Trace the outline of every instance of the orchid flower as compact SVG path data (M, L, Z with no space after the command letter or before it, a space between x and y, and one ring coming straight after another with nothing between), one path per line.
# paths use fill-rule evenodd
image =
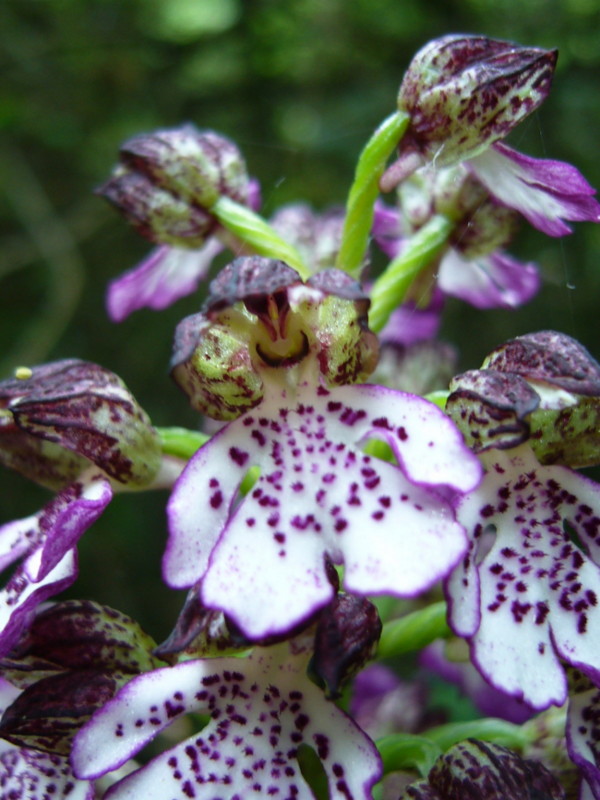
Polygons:
M429 42L414 58L405 75L398 97L399 109L411 115L410 127L400 144L400 158L381 181L386 192L424 163L431 163L435 169L462 163L488 191L497 202L522 214L536 227L551 236L561 236L572 231L565 221L600 221L600 206L593 196L595 191L575 168L563 162L524 156L501 142L509 132L545 100L549 92L557 57L556 51L520 47L511 43L474 36L453 35Z
M457 516L470 533L470 550L447 581L450 622L456 633L470 640L472 661L491 684L539 709L566 701L567 685L563 662L595 678L600 657L600 646L592 632L600 617L600 556L596 539L600 530L600 485L554 461L563 460L570 464L590 463L590 448L598 457L597 438L590 444L582 434L593 421L600 394L600 367L575 340L549 331L514 340L490 355L482 372L457 377L448 404L449 412L469 435L487 471L479 489L458 501Z
M5 568L20 558L24 559L0 593L0 653L5 653L14 643L32 615L37 605L73 583L77 575L76 543L103 512L116 491L169 486L180 472L181 464L177 459L163 459L158 436L147 417L118 376L96 365L75 360L66 360L19 371L18 377L0 383L0 462L58 493L39 513L4 525L0 528L0 568Z
M520 122L541 104L548 94L557 52L519 46L483 37L455 35L430 42L415 56L404 78L398 97L399 112L410 114L409 128L399 143L399 158L382 177L379 185L384 192L400 186L400 213L394 237L390 238L389 210L375 208L374 235L391 258L398 256L409 235L436 213L450 218L456 226L450 243L432 267L437 269L439 286L445 293L459 297L479 308L515 307L529 300L539 288L538 270L533 263L521 264L502 250L512 236L517 213L522 215L533 225L550 236L562 236L572 231L567 221L600 221L600 208L594 190L576 168L563 162L527 157L500 141Z
M302 636L268 648L255 648L247 658L218 658L189 660L135 677L82 728L75 741L71 759L79 779L93 779L122 765L163 730L188 713L208 714L210 719L205 728L167 750L113 786L105 797L114 800L143 797L152 800L169 796L240 800L253 794L269 797L291 797L308 800L314 796L299 768L298 759L303 747L313 748L323 766L332 800L370 799L372 786L380 776L380 762L376 749L365 734L305 676L312 648Z
M261 203L258 182L249 179L242 155L230 140L211 131L199 131L189 124L179 128L137 136L123 144L120 153L120 163L109 180L97 190L122 213L142 235L159 244L142 263L110 283L107 295L107 305L110 317L118 323L134 311L144 307L163 309L182 297L193 292L206 277L213 260L225 247L219 238L218 220L209 210L221 194L255 209Z
M234 261L213 284L204 315L186 320L177 338L174 375L197 409L232 420L193 456L175 487L168 505L170 536L163 564L166 582L180 589L199 583L203 604L224 610L250 639L291 630L331 600L333 590L326 576L325 555L343 566L346 589L362 594L390 592L405 596L418 594L447 574L462 555L466 541L448 500L476 486L481 476L478 462L437 407L417 397L372 385L342 385L373 369L372 339L362 320L367 307L359 288L347 275L329 270L302 284L291 268L265 259L251 258ZM392 450L397 464L387 463L362 451L369 439L383 440ZM240 484L253 466L261 472L246 497L240 497Z

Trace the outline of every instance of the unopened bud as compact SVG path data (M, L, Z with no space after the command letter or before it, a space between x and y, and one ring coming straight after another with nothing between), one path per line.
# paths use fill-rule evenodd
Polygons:
M136 136L123 144L120 151L120 162L110 179L97 191L119 209L141 234L153 241L181 247L198 248L218 226L217 220L211 213L211 208L222 195L243 204L248 202L249 181L244 160L235 144L226 138L211 131L200 131L190 124L179 128Z
M132 488L149 484L159 469L161 458L160 441L146 414L117 375L95 364L77 360L63 360L35 367L30 370L30 377L19 377L0 382L0 463L49 488L60 489L80 475L93 464L118 484L124 484Z
M408 68L399 91L398 108L411 116L410 128L402 141L401 150L408 153L420 152L427 160L435 159L436 166L443 166L473 157L497 140L505 137L512 129L541 104L548 94L558 52L535 48L522 47L512 43L479 36L451 35L430 42L416 54Z

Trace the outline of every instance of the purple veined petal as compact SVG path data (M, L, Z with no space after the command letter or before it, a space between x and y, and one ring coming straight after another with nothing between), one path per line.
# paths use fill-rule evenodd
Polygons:
M53 596L64 590L74 582L77 576L77 562L75 549L68 551L57 565L44 575L43 579L36 581L31 577L40 573L41 548L38 548L15 572L4 589L0 590L0 655L7 653L14 645L34 614L38 605Z
M195 291L201 281L206 277L212 261L224 246L214 237L208 240L205 245L197 249L186 249L163 245L154 249L144 261L109 284L107 295L107 306L109 315L114 322L121 322L135 310L146 307L156 310L162 310L181 298Z
M0 753L0 796L9 800L46 800L50 798L76 800L94 800L94 787L87 781L81 781L75 778L65 757L9 745L4 751Z
M600 728L598 722L600 718L600 689L596 686L586 691L577 693L570 697L567 717L566 734L567 748L569 756L581 772L586 787L581 789L580 800L587 798L599 800L600 796Z
M38 514L4 524L0 528L0 572L29 551L39 540L41 536Z
M373 744L343 712L324 698L323 693L304 675L309 654L291 655L288 642L272 648L255 650L247 659L231 658L190 661L139 676L130 682L84 726L75 739L72 756L75 772L82 777L93 778L122 764L175 719L189 712L210 713L212 718L205 729L162 754L112 787L105 797L115 800L162 800L166 797L193 797L199 800L241 800L252 795L267 797L293 797L308 800L313 796L296 763L297 748L303 743L313 747L323 764L332 800L371 798L371 788L380 775L380 761Z
M571 232L571 227L563 220L600 222L600 205L594 197L595 191L576 168L564 162L533 158L522 154L500 143L496 143L485 151L467 162L468 166L496 199L503 204L520 212L535 227L550 236L559 237Z
M39 514L39 526L42 536L39 572L31 575L33 580L38 581L44 578L58 563L69 550L75 546L79 539L103 512L113 497L113 492L110 482L105 478L98 475L73 483L59 493Z
M482 469L456 429L439 409L418 397L375 386L345 386L329 392L305 386L290 398L285 390L225 427L193 457L174 489L169 504L170 537L162 568L168 584L181 589L203 580L201 591L204 604L228 612L248 637L257 638L289 630L331 600L333 590L325 572L325 552L337 563L345 563L346 588L361 593L393 592L404 596L419 593L447 574L463 554L467 543L449 502L442 497L442 488L462 493L477 485ZM387 441L398 459L399 467L364 454L359 446L370 437ZM242 477L252 465L260 467L261 475L247 497L236 497Z
M485 256L470 260L465 259L456 249L452 248L443 257L439 270L438 285L446 294L457 297L477 308L483 309L496 308L515 308L531 300L540 289L540 278L537 266L533 262L523 263L502 252L497 251Z
M600 622L600 570L596 563L599 548L595 541L600 529L600 486L561 466L540 467L528 445L506 451L491 451L481 457L489 469L479 489L458 502L457 516L472 538L471 550L447 581L450 624L457 634L470 638L472 661L492 685L538 709L565 702L567 688L561 660L595 675L600 659L600 641L593 634ZM581 541L583 550L572 542L563 522L567 521Z

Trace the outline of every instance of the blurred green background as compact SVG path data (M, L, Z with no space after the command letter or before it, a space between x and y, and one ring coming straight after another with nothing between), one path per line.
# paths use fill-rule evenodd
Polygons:
M173 329L180 318L199 309L200 297L188 297L164 312L140 311L119 325L110 324L103 307L106 283L141 259L150 247L91 191L111 170L120 141L133 134L190 121L231 136L245 153L250 172L261 180L265 216L282 204L302 197L317 209L344 201L358 152L376 125L394 109L397 89L411 56L429 39L451 32L472 32L561 50L553 92L545 105L512 135L511 143L531 155L575 162L593 185L600 186L600 168L596 156L600 118L600 2L594 0L324 0L3 0L0 9L0 225L1 377L9 376L16 365L74 356L99 362L122 376L158 425L196 425L197 419L166 375ZM544 274L544 288L535 301L517 312L478 312L458 302L449 304L442 334L461 348L461 368L475 367L492 347L509 337L540 328L559 328L578 338L599 357L598 320L600 227L584 223L566 240L549 239L525 226L510 250L516 257L538 261ZM182 598L160 585L160 559L165 541L164 494L119 497L80 545L82 579L71 593L108 602L140 619L158 638L166 634ZM0 522L29 514L46 501L47 493L4 471Z

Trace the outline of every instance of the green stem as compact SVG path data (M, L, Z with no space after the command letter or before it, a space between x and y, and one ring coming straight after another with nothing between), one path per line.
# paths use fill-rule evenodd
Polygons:
M409 124L410 116L403 112L396 112L389 117L379 126L365 146L358 160L353 183L350 189L346 206L346 213L340 248L336 263L337 267L358 279L365 254L372 225L374 205L379 192L379 181L385 169L387 161L402 138Z
M424 399L425 399L437 405L441 410L445 410L450 391L446 390L437 390L424 395Z
M425 737L408 734L394 734L379 739L376 744L382 760L384 774L396 771L417 769L423 778L427 775L437 758L442 755L442 749L435 743Z
M446 604L441 601L385 624L379 644L377 654L378 658L394 657L409 652L421 649L437 639L446 637L451 634L446 621Z
M375 332L380 331L386 324L392 312L404 301L407 291L420 272L431 264L445 245L453 229L453 223L442 215L435 215L419 231L410 238L400 254L392 260L383 274L375 281L371 293L371 305L369 315L369 327Z
M296 248L282 239L270 225L260 216L246 207L222 195L211 208L211 212L219 221L224 228L231 233L245 245L258 254L283 261L293 268L297 270L304 281L309 277L310 273Z
M529 736L522 726L511 723L501 719L493 718L484 718L465 722L451 723L427 730L427 737L434 742L444 751L458 742L471 738L487 741L513 749L522 750L529 743Z
M172 455L186 460L191 458L197 450L211 437L205 434L180 427L159 428L156 429L159 435L163 452L168 455Z

